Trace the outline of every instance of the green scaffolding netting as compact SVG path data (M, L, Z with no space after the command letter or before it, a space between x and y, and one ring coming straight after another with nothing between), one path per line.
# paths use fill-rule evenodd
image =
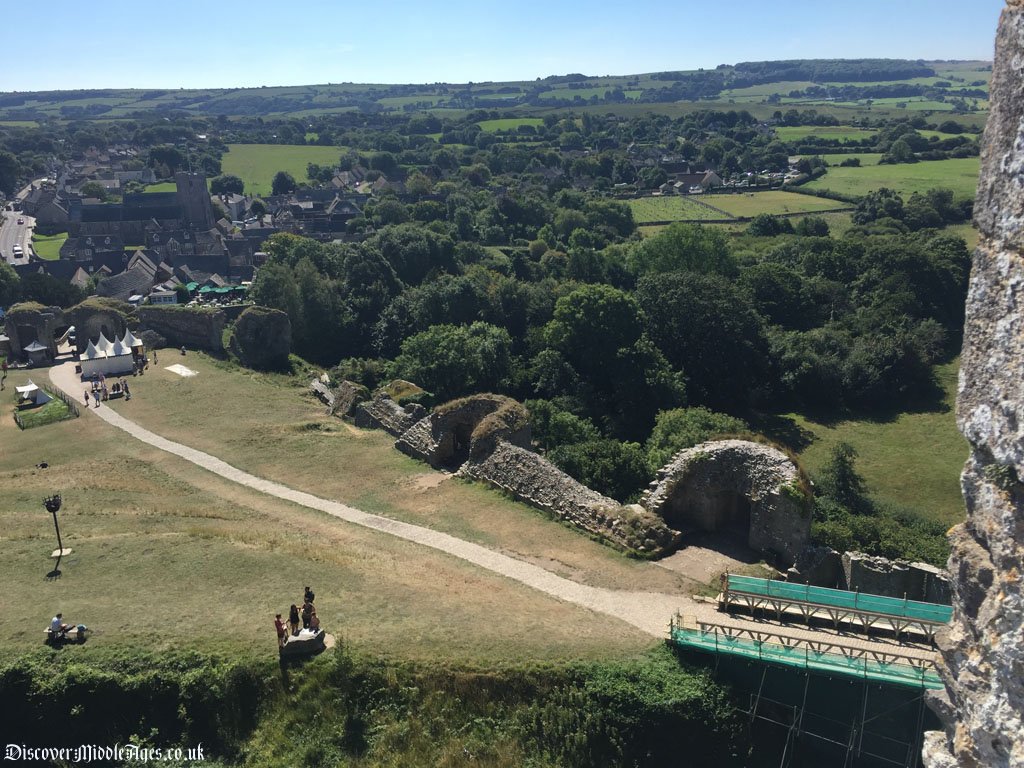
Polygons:
M673 627L671 634L673 642L682 646L739 656L764 662L853 677L870 679L877 682L933 689L943 689L943 684L936 671L898 662L885 663L872 658L864 657L857 658L834 652L818 651L803 647L788 647L777 643L732 637L719 633L679 627Z
M873 613L939 624L948 623L952 615L952 606L906 600L897 598L797 584L786 582L728 574L728 590L769 597L817 604L823 607L832 607Z

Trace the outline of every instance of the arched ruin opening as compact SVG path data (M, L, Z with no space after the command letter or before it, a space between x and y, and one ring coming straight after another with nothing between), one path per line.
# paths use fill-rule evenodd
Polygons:
M642 500L641 505L662 517L669 527L684 533L701 531L725 535L759 552L770 552L791 563L810 538L810 515L798 469L784 453L768 445L738 440L725 440L705 443L680 452L658 474L658 479Z
M752 503L748 497L734 488L720 487L700 491L686 486L678 486L664 508L663 515L667 525L677 530L684 531L693 529L716 533L723 533L738 538L744 543L749 539Z

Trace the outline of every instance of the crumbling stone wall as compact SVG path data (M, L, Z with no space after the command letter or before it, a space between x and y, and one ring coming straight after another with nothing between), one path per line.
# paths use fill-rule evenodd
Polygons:
M90 297L64 313L63 325L73 325L76 329L76 349L81 354L87 349L90 340L95 341L101 333L110 341L122 338L130 325L132 306L114 299L99 297Z
M795 565L787 571L786 577L789 581L845 590L859 590L865 593L884 595L918 601L950 605L952 597L949 572L926 563L892 560L859 552L840 553L828 547L820 546L809 546L799 553Z
M624 507L617 502L583 485L560 470L541 456L523 447L499 440L492 451L467 462L459 473L486 482L506 492L521 501L625 548L652 555L665 553L673 549L679 534L672 530L658 517L635 505Z
M52 359L57 353L54 337L55 331L65 323L63 310L58 307L45 307L36 303L23 303L12 306L5 315L4 324L5 334L10 340L11 354L16 357L22 357L24 348L36 341L48 347Z
M399 405L384 393L378 393L372 398L358 404L355 409L355 425L364 428L372 428L381 429L396 437L403 435L426 415L426 410L420 404L410 404L404 407Z
M810 539L810 509L803 480L797 467L784 453L770 446L742 440L723 440L703 443L680 452L661 471L641 500L642 507L662 517L670 527L680 530L730 530L744 535L750 547L760 552L772 552L788 564L793 563Z
M842 588L872 594L883 595L911 600L947 604L951 604L951 590L948 576L943 570L925 563L915 563L872 556L859 552L847 552L842 555L842 564L845 583Z
M140 331L149 330L155 331L166 339L169 346L176 347L185 346L191 349L200 349L216 353L223 353L223 334L226 323L226 317L222 311L217 309L146 305L138 308L136 312Z
M952 530L949 569L953 577L953 622L939 637L949 702L937 702L936 709L948 730L926 734L924 757L929 768L1006 768L1024 765L1024 531L1024 349L1024 0L1010 0L1002 15L997 36L989 117L982 146L981 173L974 209L981 240L975 252L968 296L957 408L957 422L972 449L961 478L968 521Z
M472 458L479 459L493 452L500 440L529 448L531 437L528 415L522 405L507 396L483 394L455 400L440 406L402 435L396 443L396 448L437 468L444 467L456 469Z

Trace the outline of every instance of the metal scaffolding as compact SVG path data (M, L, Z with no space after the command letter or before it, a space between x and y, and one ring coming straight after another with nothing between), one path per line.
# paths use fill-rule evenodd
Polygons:
M868 634L873 630L889 630L898 638L909 631L920 634L933 643L936 631L949 622L953 609L949 606L860 593L729 574L723 577L722 592L719 598L719 609L727 611L742 608L751 611L773 612L778 621L795 618L809 624L816 620L830 621L834 628L844 625Z

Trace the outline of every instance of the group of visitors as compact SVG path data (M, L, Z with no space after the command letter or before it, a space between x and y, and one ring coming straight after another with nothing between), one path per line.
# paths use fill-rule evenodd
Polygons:
M84 394L85 405L89 408L90 400L90 394L95 402L95 407L99 408L101 401L106 401L113 397L115 398L123 396L126 400L131 400L131 392L127 381L123 379L114 382L108 390L108 387L105 378L100 378L92 381L91 390L86 390Z
M314 604L315 595L308 585L304 589L303 603L301 609L296 604L292 604L289 611L288 624L288 631L293 636L297 636L300 631L299 624L301 619L302 629L306 629L316 633L320 628L320 622ZM276 614L274 623L277 634L279 647L285 644L287 635L281 614Z

